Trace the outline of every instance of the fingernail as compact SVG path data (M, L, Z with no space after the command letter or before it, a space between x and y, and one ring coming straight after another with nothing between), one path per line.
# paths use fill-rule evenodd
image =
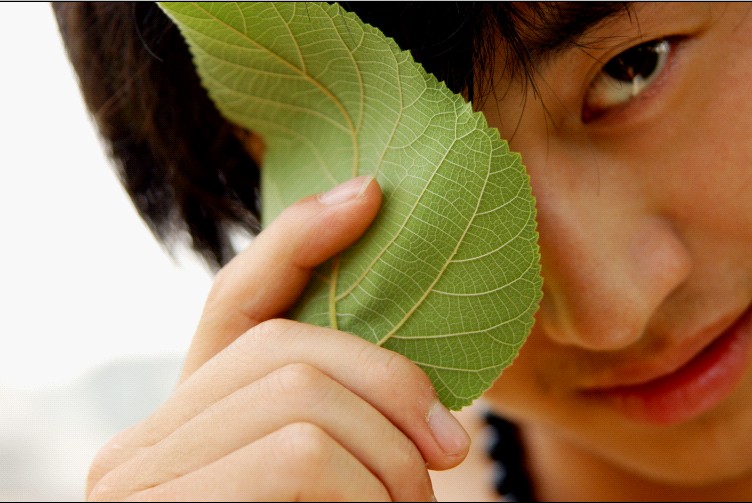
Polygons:
M428 425L435 439L445 454L450 455L458 454L465 451L469 447L470 439L463 427L444 405L437 401L429 411L428 416Z
M363 195L371 181L373 180L373 176L368 175L364 175L352 179L336 186L330 190L324 193L318 195L318 200L322 203L328 205L334 205L346 202L350 200L355 199Z

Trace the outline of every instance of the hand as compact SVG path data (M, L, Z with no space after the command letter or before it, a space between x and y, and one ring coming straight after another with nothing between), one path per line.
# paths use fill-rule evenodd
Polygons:
M87 492L90 500L430 500L433 495L427 468L448 469L462 462L470 445L468 435L440 403L426 374L408 359L350 334L276 318L294 305L315 267L354 243L374 218L382 201L378 184L362 177L338 186L339 191L321 197L311 196L288 208L242 252L217 274L184 367L181 382L171 397L149 418L115 436L98 454L90 471Z

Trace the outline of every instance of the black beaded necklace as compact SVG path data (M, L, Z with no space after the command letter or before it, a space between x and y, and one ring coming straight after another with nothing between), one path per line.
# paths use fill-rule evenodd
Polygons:
M496 465L495 489L506 501L536 501L529 475L526 470L522 444L518 427L512 423L490 412L485 412L484 417L485 421L492 430L491 438L488 448L488 454L494 461Z

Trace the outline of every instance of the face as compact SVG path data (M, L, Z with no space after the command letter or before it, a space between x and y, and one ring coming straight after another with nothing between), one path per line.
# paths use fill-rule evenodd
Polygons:
M743 4L658 4L638 4L633 15L619 15L588 32L582 40L588 47L564 50L539 67L537 97L521 86L496 83L499 100L488 99L482 108L488 119L523 157L536 195L545 292L533 332L518 358L487 396L506 415L525 424L541 424L561 438L629 470L655 480L687 485L714 482L752 472L752 227L752 6Z

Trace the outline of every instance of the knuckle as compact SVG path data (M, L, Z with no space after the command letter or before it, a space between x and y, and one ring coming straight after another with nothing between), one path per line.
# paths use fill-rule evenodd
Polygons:
M311 235L310 232L311 225L317 225L317 217L320 211L316 211L318 205L310 205L311 197L305 197L284 209L270 225L269 228L275 226L275 231L281 235L288 236L287 240L294 248L305 242L305 238ZM290 240L289 236L296 236L296 239Z
M303 244L318 244L332 240L333 237L342 233L343 223L348 221L347 216L349 215L334 211L336 212L326 212L320 215L317 221L317 229L309 234L309 240Z
M316 219L303 231L297 243L297 250L292 256L294 265L303 268L309 268L317 265L331 256L326 250L332 251L332 243L354 240L356 235L360 235L364 229L357 231L359 219L353 217L352 213L337 211L337 207L333 207L318 213Z
M280 441L278 445L286 466L296 475L304 478L316 476L327 464L332 457L334 444L331 438L321 427L309 422L300 422L290 424L279 430Z
M380 368L381 378L389 388L399 392L406 390L414 391L416 390L433 389L431 381L422 369L406 357L398 353L389 351L384 358Z
M251 338L259 341L266 342L272 339L275 341L286 335L298 324L294 321L281 318L271 318L273 319L265 320L252 328L245 334L250 334Z
M288 394L292 396L297 395L309 396L313 390L320 389L327 380L326 376L319 370L311 365L304 363L297 362L286 365L275 371L276 383L281 393Z
M91 495L97 493L98 488L97 484L111 469L112 463L108 455L109 453L107 447L103 447L96 455L88 471L86 484L87 488L87 492Z
M115 501L116 499L109 488L102 484L98 484L90 490L88 495L86 499L88 501Z
M397 428L390 427L390 432L391 438L389 444L396 447L390 451L390 472L394 478L393 479L398 487L407 488L407 493L413 493L420 498L430 493L430 478L427 470L426 463L415 444Z
M426 470L425 462L414 444L403 435L398 435L402 438L396 444L400 446L396 451L393 459L396 472L412 480L419 474Z
M206 308L209 309L213 306L220 304L222 300L222 292L226 289L225 286L230 281L229 274L229 267L226 265L219 270L215 275L205 302Z
M429 407L436 399L436 391L428 375L416 364L403 355L391 351L385 352L381 351L379 356L373 357L371 362L366 366L374 382L378 382L383 389L388 389L393 403L400 403L399 407L415 420L423 420Z
M123 443L129 436L136 426L132 426L120 432L111 438L97 453L92 461L87 474L86 485L87 493L97 495L97 500L107 500L111 491L104 485L99 483L105 476L127 459L123 457L125 447Z
M86 501L121 501L132 496L133 492L128 483L123 484L120 480L107 476L99 480L87 493Z
M263 350L270 345L278 345L282 337L289 333L297 324L293 321L279 318L273 318L259 323L248 330L235 340L233 344L234 349L241 352L252 356Z

